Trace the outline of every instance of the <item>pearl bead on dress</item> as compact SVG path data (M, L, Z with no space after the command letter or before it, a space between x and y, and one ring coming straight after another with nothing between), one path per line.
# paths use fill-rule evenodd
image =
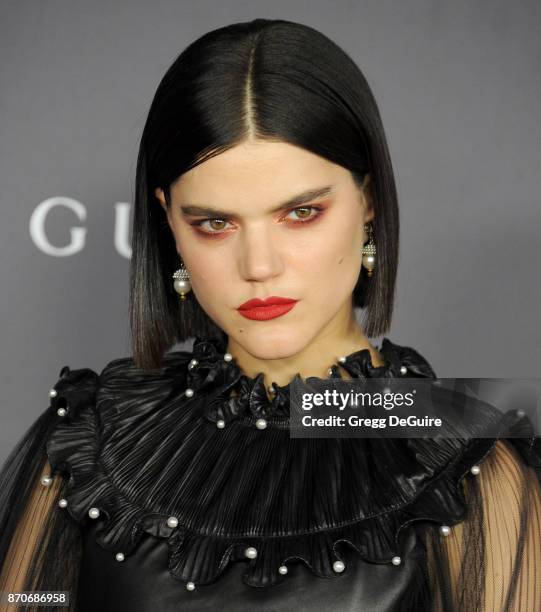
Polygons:
M197 366L199 362L198 361L198 360L194 358L189 362L188 369L190 369L190 370Z
M176 528L178 525L178 520L176 517L172 516L167 519L167 525L172 528Z
M451 531L451 529L450 527L446 525L442 525L439 530L441 534L441 535L446 536L450 535Z
M88 514L91 518L95 519L99 517L100 513L99 509L95 507L93 507L89 509Z
M223 419L219 419L216 423L216 426L221 429L223 429L225 426L225 421Z
M68 505L68 501L64 498L63 498L58 501L58 503L59 507L64 508L66 508Z
M288 573L288 569L287 566L283 565L282 565L278 568L278 572L283 575L287 574Z
M399 556L394 556L391 561L393 565L400 565L401 563L401 557Z
M255 424L258 429L264 429L267 427L267 423L266 419L262 418L258 418Z
M475 465L471 467L470 472L474 475L478 475L480 472L480 467L477 465Z
M66 416L67 412L67 410L66 409L61 407L57 410L57 414L62 417Z
M253 559L257 557L257 549L253 547L249 547L245 549L244 553L247 558Z
M337 363L344 364L346 362L347 358L344 356L340 356L337 361L339 362Z
M54 388L53 388L49 390L49 397L52 398L56 397L58 393L57 392Z
M119 561L119 562L124 560L125 558L124 554L121 552L120 552L115 555L116 560Z
M223 357L223 358L226 362L230 362L233 358L232 354L228 353L225 353Z
M195 584L191 581L186 583L186 589L190 591L193 591L195 588Z
M41 479L41 484L45 486L50 486L52 483L53 482L53 478L49 476L43 476Z
M194 393L194 390L190 388L187 388L185 391L185 395L188 397L193 397Z
M338 560L333 563L333 570L336 572L340 573L344 571L345 569L345 565L342 561Z
M400 369L401 374L404 375L407 373L407 367L405 366L401 366Z

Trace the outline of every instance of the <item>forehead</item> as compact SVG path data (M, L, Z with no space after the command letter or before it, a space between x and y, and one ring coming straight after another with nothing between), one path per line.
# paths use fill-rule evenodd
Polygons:
M305 190L316 188L326 184L336 183L347 178L348 172L343 168L327 160L300 147L283 142L257 140L240 143L200 164L181 176L172 186L172 199L184 203L215 205L226 208L248 206L265 208Z

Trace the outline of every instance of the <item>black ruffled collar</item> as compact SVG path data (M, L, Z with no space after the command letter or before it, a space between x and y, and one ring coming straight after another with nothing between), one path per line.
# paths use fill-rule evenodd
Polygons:
M214 422L222 421L226 424L231 420L240 418L248 423L263 417L269 423L284 425L289 422L290 388L295 379L302 380L298 372L288 385L280 386L273 382L271 386L273 393L270 400L266 392L263 372L252 378L244 374L231 356L226 353L226 344L221 340L196 337L193 346L193 357L188 365L187 387L198 394L203 393L208 396L204 412L207 419ZM340 368L344 369L352 378L363 379L378 377L426 377L435 378L435 374L428 362L413 348L395 344L385 337L378 350L384 361L383 366L373 366L369 349L363 349L344 356L340 360L340 367L337 362L329 366L329 378L342 379ZM308 383L317 377L308 377Z
M51 399L51 409L58 421L47 442L47 453L54 473L62 470L70 474L63 507L78 523L101 521L95 540L113 556L130 556L144 532L169 541L168 569L173 577L185 582L188 589L216 581L230 562L248 562L242 581L251 586L271 586L288 579L280 569L300 560L317 576L332 578L344 544L370 563L395 563L403 556L407 534L418 520L452 526L464 518L466 507L462 481L472 466L481 462L494 445L495 439L409 439L291 438L287 428L271 427L263 432L234 420L285 417L288 386L280 388L271 402L263 392L261 377L244 377L233 362L224 359L224 345L198 337L193 352L170 352L161 370L150 372L136 368L131 357L110 362L98 377L92 370L63 368ZM351 376L435 376L427 361L413 349L384 340L380 350L386 361L383 367L373 368L367 350L348 354L345 365ZM236 421L221 429L210 421L221 418ZM227 394L235 387L241 392L234 401ZM246 557L255 548L256 558Z

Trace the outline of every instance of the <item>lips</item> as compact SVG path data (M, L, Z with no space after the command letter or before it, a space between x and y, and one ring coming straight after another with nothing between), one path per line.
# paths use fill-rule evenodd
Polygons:
M241 305L240 305L238 309L249 309L262 306L267 306L275 304L282 304L291 303L297 301L290 298L281 297L277 296L271 296L262 300L257 298L249 300Z
M264 300L258 299L251 299L239 306L238 310L240 314L246 318L254 320L266 320L278 317L284 315L294 307L298 300L276 296L270 296Z

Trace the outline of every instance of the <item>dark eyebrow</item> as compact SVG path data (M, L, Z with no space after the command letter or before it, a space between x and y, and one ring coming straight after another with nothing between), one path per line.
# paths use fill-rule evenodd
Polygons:
M334 186L326 186L319 188L305 191L280 204L268 212L273 213L296 206L299 206L315 199L331 194L334 190ZM189 216L209 216L234 218L238 215L235 213L217 209L203 205L186 205L180 205L182 213Z

